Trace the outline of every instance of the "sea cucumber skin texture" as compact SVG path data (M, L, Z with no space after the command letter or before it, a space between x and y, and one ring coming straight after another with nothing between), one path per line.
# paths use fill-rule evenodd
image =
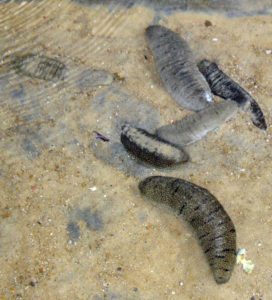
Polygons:
M234 101L238 103L245 110L250 110L250 117L254 125L260 129L266 130L267 126L264 115L260 107L256 101L252 97L252 96L234 81L221 70L219 68L216 63L210 61L205 59L199 62L198 67L200 71L206 79L211 89L212 93L216 95L225 99L229 99Z
M26 54L21 56L17 56L12 62L13 68L17 70L17 72L26 76L33 78L42 79L48 81L64 80L64 73L66 68L63 63L56 59L47 57L42 55L34 54Z
M131 126L131 125L127 123L122 126L121 141L124 146L127 150L138 158L144 161L157 166L162 167L166 167L175 164L177 164L188 161L189 157L187 153L171 144L164 141L156 136L149 133L143 129Z
M206 189L184 180L172 177L152 176L140 181L139 188L142 194L154 202L159 203L174 210L184 220L190 224L197 236L201 246L209 262L215 280L218 284L225 283L229 280L236 261L236 231L232 221L223 207L213 195Z
M185 108L194 111L198 111L207 107L212 101L211 91L205 79L198 69L191 51L186 41L176 33L160 25L154 25L147 27L145 32L147 40L157 66L157 68L167 90L172 97L181 105Z
M238 111L238 104L233 101L224 101L215 103L204 109L202 111L196 112L183 118L183 119L172 124L163 126L156 130L156 135L165 140L179 147L191 144L199 140L203 137L209 132L217 128L235 115Z

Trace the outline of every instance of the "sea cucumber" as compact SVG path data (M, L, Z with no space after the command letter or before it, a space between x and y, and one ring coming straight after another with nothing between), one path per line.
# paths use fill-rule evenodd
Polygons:
M159 72L167 90L175 100L185 108L194 111L199 111L208 106L212 100L211 91L205 79L198 69L192 53L186 41L176 33L160 25L148 26L145 32L149 46L151 50Z
M16 58L12 61L12 65L15 70L19 73L32 78L36 78L45 80L49 81L60 80L64 79L65 65L61 62L59 60L36 54L26 54L21 56L16 56Z
M236 261L236 231L232 221L223 207L215 197L206 189L184 180L178 178L157 176L151 176L140 182L139 187L142 194L154 201L172 209L176 213L182 217L182 219L189 223L196 234L203 250L207 258L215 279L218 284L225 283L229 280Z
M266 130L267 126L264 115L262 111L257 102L253 99L251 95L241 87L221 70L219 68L216 63L210 61L205 59L199 62L198 67L200 71L206 79L211 89L212 93L216 95L225 99L229 99L237 102L245 111L249 109L251 119L254 125L260 129Z
M122 126L121 141L124 146L127 150L138 158L145 161L149 163L160 167L164 167L188 161L189 157L187 153L171 144L159 138L155 135L151 134L145 130L140 128L134 127L127 123Z
M161 138L177 146L181 147L195 142L199 140L209 132L215 129L224 123L236 114L238 110L238 106L236 102L230 101L225 101L221 102L218 102L198 112L196 112L183 118L183 119L172 124L163 126L157 129L155 133L157 135Z

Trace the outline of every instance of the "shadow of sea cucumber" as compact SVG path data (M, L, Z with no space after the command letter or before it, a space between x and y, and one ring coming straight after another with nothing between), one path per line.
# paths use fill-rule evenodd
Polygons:
M148 176L154 167L142 164L128 153L121 143L120 139L121 131L121 126L129 120L130 124L136 127L140 127L150 132L155 131L153 130L161 125L159 109L147 102L139 100L123 91L116 86L111 86L105 91L98 94L94 100L90 103L90 107L97 116L97 122L91 131L96 131L102 134L110 140L106 144L104 141L97 139L94 134L90 144L90 148L93 152L95 157L105 162L130 175L138 177Z
M101 218L97 212L92 213L89 207L81 209L80 208L75 210L71 213L70 221L68 223L66 228L69 239L72 243L74 243L79 239L81 234L80 230L80 226L78 225L78 221L84 221L87 229L91 231L98 231L103 229L104 228L104 224Z

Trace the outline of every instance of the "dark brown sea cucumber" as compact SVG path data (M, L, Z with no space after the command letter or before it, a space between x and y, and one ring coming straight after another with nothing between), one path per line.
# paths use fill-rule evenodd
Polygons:
M131 126L131 125L127 123L122 126L121 141L124 146L127 150L138 158L144 161L157 166L164 167L188 161L189 157L187 153L182 150L150 133L143 129Z
M206 79L211 89L212 93L216 95L225 99L232 100L236 102L246 110L250 109L251 119L255 126L261 129L266 130L267 126L264 115L261 109L258 104L247 91L244 90L239 84L234 81L221 70L219 68L216 63L205 59L199 62L198 67L200 71Z
M175 212L182 217L182 219L189 223L195 232L199 240L201 246L208 260L216 282L220 284L225 283L229 280L236 261L236 231L232 221L223 207L215 197L206 189L179 178L157 176L153 176L147 178L140 182L139 187L142 194L154 201L170 208Z

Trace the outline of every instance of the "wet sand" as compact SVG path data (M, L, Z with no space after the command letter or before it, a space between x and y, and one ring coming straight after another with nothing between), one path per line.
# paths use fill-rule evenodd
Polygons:
M0 176L0 299L183 299L271 299L272 258L271 175L271 103L272 57L271 46L272 16L256 16L237 18L228 18L221 14L185 13L159 14L150 8L137 5L129 9L110 10L99 6L88 7L67 1L47 1L47 5L35 3L9 3L1 5L1 36L0 137L1 153ZM166 26L182 35L190 45L197 60L205 58L216 61L220 68L247 90L257 100L264 112L268 126L267 131L256 129L246 114L240 113L217 130L184 150L190 154L191 162L166 170L142 165L124 152L118 157L121 147L118 143L118 127L125 117L134 118L135 123L149 129L175 121L191 113L177 104L164 89L144 36L144 29L154 22ZM140 196L137 186L141 178L156 174L179 177L204 187L217 197L233 220L237 231L237 247L246 249L256 268L248 275L237 265L229 282L223 285L216 285L204 255L189 228L169 211L156 207ZM9 56L32 52L58 59L68 67L65 80L51 82L20 75L9 68ZM82 72L95 69L107 71L115 80L97 86L80 81ZM109 138L109 143L97 139L94 130Z

